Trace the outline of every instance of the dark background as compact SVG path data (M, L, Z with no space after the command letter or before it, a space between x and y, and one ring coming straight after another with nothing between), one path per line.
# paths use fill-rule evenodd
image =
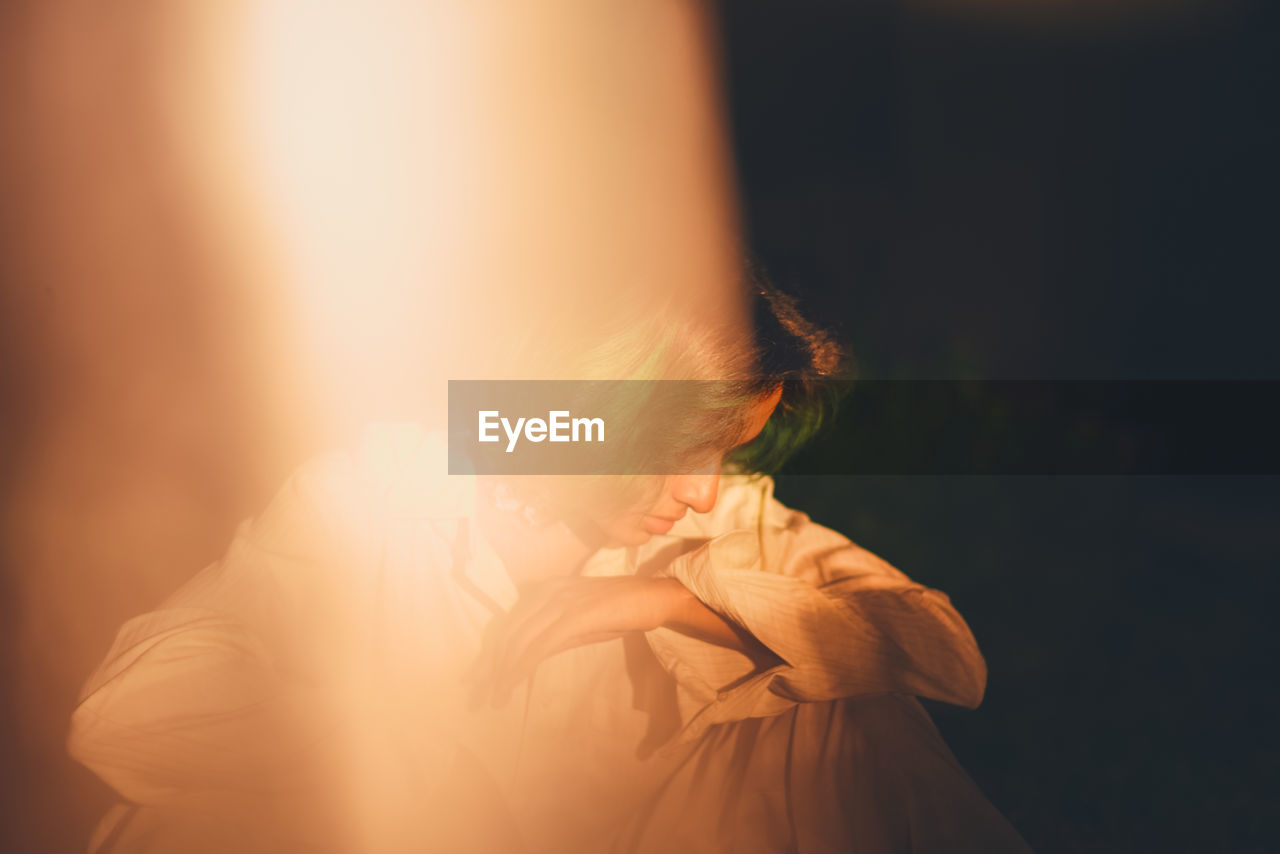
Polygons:
M838 329L853 350L859 376L876 379L1258 379L1280 377L1275 208L1280 131L1275 14L1246 3L1070 4L737 1L721 4L735 143L752 248L777 282L800 295L810 315ZM1280 485L1274 477L783 476L779 496L950 595L984 648L990 670L987 698L976 712L931 707L946 739L975 779L1039 852L1277 851L1280 796L1269 613L1280 542ZM823 441L833 442L857 420L856 406Z

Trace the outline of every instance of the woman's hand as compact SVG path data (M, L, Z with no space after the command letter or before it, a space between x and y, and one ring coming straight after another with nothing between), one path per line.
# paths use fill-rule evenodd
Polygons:
M474 709L489 699L494 707L505 706L515 685L532 674L541 660L571 648L611 640L631 632L643 632L665 626L723 645L746 650L749 637L707 608L676 579L665 577L573 577L555 579L526 588L510 613L495 620L471 674L471 704Z

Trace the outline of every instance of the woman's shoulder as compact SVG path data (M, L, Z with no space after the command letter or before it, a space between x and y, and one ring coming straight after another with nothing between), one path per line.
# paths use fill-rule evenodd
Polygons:
M450 475L446 437L415 422L377 422L365 426L358 437L342 446L312 458L294 471L281 494L299 497L343 515L356 514L361 508L396 517L454 517L470 515L474 504L474 484L472 475Z
M302 463L289 477L263 512L248 524L249 535L256 544L284 553L303 551L307 543L359 545L373 540L391 519L445 519L469 517L474 511L473 477L449 475L445 437L414 423L385 422L367 425L355 439Z

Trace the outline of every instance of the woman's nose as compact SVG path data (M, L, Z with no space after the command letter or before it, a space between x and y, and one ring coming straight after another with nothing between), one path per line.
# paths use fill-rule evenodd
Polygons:
M703 513L709 512L716 503L720 474L718 465L715 470L710 472L683 474L675 477L671 493L675 499L691 508L694 512Z

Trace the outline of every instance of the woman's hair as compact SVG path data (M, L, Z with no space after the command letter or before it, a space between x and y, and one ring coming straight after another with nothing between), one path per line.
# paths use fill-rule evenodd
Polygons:
M776 410L757 439L730 454L728 462L736 471L773 474L832 418L849 376L848 355L831 334L807 319L800 312L795 298L780 291L769 282L758 266L749 263L746 278L750 291L755 370L753 380L757 397L766 396L781 386L782 394Z
M633 410L614 422L635 425L633 445L627 448L629 471L666 474L699 467L712 455L719 457L732 448L743 429L748 412L757 403L781 388L779 404L758 438L733 452L726 461L736 472L773 474L830 420L845 384L846 355L833 336L801 314L796 299L772 285L757 265L748 262L742 282L749 321L749 335L743 337L741 327L727 327L664 311L657 323L634 323L629 329L611 334L591 353L589 375L627 380L628 393L610 392L611 404Z
M562 516L589 507L633 505L656 484L652 476L694 471L725 455L741 436L752 407L781 387L779 406L757 438L726 456L726 465L741 473L773 474L832 414L846 357L832 336L802 316L795 299L773 287L753 264L743 278L750 333L720 317L708 317L623 296L618 301L636 310L616 312L584 337L552 336L521 357L522 364L550 363L549 351L573 379L573 410L602 416L607 423L627 426L613 441L608 475L558 476L524 476L508 482L508 489L548 516Z

